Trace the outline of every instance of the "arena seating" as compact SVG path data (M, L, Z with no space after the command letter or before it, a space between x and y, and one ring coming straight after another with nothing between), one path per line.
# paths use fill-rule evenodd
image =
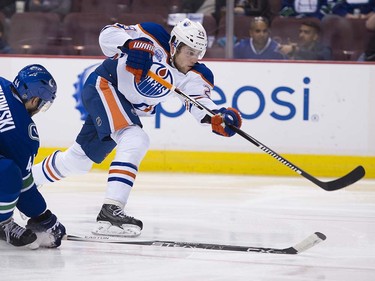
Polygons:
M53 13L31 12L25 13L16 13L11 17L10 22L8 41L14 52L22 54L34 53L51 53L60 33L61 22L58 14Z
M167 24L168 14L172 11L176 11L181 4L181 0L72 0L71 12L62 18L53 13L36 13L32 12L16 13L8 21L0 12L0 20L6 28L7 34L6 38L13 49L14 53L25 54L85 55L102 55L98 42L98 36L100 31L105 25L117 22L125 24L134 24L149 21L156 22L164 26L168 32L173 28ZM315 18L309 18L321 23L323 43L331 46L335 60L356 60L363 51L372 33L365 28L365 20L351 20L340 17L327 17L321 21ZM225 50L218 45L218 40L224 39L226 30L226 17L222 16L218 22L213 15L204 15L203 24L213 46L206 51L206 58L224 58ZM297 41L299 25L306 19L296 18L285 18L274 16L271 25L271 36L279 42ZM252 17L234 15L234 36L237 41L249 36L249 24ZM281 0L268 0L274 15L280 8Z
M83 55L102 55L102 53L98 41L99 34L102 28L107 25L113 23L111 18L109 15L102 13L81 13L77 12L68 14L64 19L62 25L62 38L64 38L63 45L66 54Z

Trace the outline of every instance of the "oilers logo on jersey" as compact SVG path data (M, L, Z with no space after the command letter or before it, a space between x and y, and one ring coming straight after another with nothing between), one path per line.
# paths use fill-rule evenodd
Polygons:
M134 80L134 85L137 90L139 94L147 98L158 99L164 97L170 93L170 90L158 82L151 78L151 77L148 76L138 84L136 84ZM167 68L163 65L155 62L150 70L154 72L159 76L170 83L173 84L173 77L169 69Z

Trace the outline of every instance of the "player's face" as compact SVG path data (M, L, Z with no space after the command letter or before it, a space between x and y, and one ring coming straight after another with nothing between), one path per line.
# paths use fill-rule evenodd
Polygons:
M262 21L258 21L254 23L249 32L250 33L250 37L253 38L254 45L255 44L263 46L266 44L269 37L269 30L266 23Z
M193 49L188 46L184 45L186 46L183 46L178 50L174 56L174 63L177 69L181 72L185 74L197 63L201 54L201 52Z
M40 111L39 106L39 99L38 97L34 97L25 103L26 110L27 110L31 117L33 116Z
M318 36L314 28L309 26L303 25L302 25L299 30L299 37L300 45L303 46L307 47L312 43L318 39Z

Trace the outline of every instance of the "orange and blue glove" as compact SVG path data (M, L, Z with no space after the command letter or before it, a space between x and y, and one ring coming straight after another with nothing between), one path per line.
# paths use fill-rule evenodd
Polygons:
M136 83L138 83L146 77L148 72L151 67L153 63L153 59L154 51L155 47L152 41L144 37L141 37L136 39L126 41L123 46L118 47L122 52L128 55L126 63L126 70L132 73L135 77Z
M212 131L217 134L227 137L229 137L233 136L236 132L231 129L228 125L232 125L238 128L240 128L242 124L242 119L240 113L234 108L228 107L230 108L222 108L218 110L212 110L217 114L211 117L211 123Z

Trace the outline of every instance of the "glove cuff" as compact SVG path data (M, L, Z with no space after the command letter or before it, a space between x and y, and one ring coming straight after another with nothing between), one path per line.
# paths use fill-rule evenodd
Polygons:
M131 40L130 42L128 41L124 43L127 44L128 48L128 49L145 51L150 53L153 54L154 54L154 49L155 49L154 45L148 42L143 41L139 40Z
M48 208L45 212L38 216L34 218L32 218L33 221L39 223L43 222L47 220L52 217L52 213Z
M116 47L121 50L122 53L128 53L129 49L129 44L131 40L132 39L129 39L121 46Z

